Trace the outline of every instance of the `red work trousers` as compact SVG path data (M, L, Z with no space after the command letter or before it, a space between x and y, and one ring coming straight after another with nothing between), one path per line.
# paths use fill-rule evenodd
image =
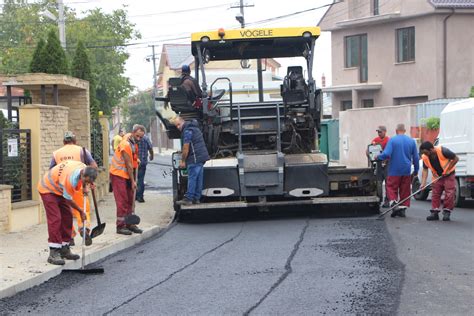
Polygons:
M454 173L446 177L440 179L432 185L432 210L441 210L441 197L444 190L444 194L445 193L443 205L445 209L452 211L454 209L454 205L456 185L456 180Z
M125 221L125 216L132 214L133 198L133 191L128 185L129 180L115 175L110 174L111 181L116 204L117 216L116 224L117 228L126 226Z
M411 176L410 175L406 176L387 176L387 193L389 201L400 201L410 196L411 190ZM403 206L410 207L410 198L401 204Z
M64 245L68 244L71 239L72 217L71 207L65 198L51 193L40 194L46 212L48 231L49 238L48 239L49 248L60 248Z

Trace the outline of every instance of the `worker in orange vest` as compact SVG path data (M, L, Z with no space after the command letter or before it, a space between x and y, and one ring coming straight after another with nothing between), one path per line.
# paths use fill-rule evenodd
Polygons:
M114 155L111 160L109 172L113 191L116 203L117 213L116 229L117 234L130 235L133 233L143 233L136 225L126 225L125 218L132 213L134 198L134 192L137 188L137 184L134 175L139 163L138 158L138 143L143 137L145 133L145 128L141 125L135 125L133 129L132 133L126 134L115 151Z
M76 145L76 137L74 133L68 130L64 135L63 142L64 146L54 152L50 165L50 169L57 165L62 161L69 160L80 161L91 167L98 168L97 164L88 150L83 147ZM86 241L86 245L88 246L92 244L92 239L90 236L90 204L88 200L86 200ZM73 215L77 222L78 230L82 236L83 228L82 230L83 222L79 213L75 210L73 210ZM84 197L82 192L77 192L73 197L74 202L78 205L83 205L83 201ZM73 224L70 246L74 246L74 237L77 235Z
M455 166L459 160L458 156L446 147L438 146L434 147L432 143L427 141L422 143L420 146L420 152L422 153L423 167L421 183L421 187L425 187L428 174L428 169L430 169L434 179L441 177L438 181L432 184L432 207L430 211L431 214L426 218L429 221L439 220L439 213L441 209L441 197L444 190L445 194L443 204L443 221L450 221L450 215L454 208L455 193L456 189Z
M72 253L69 247L69 243L71 235L72 219L71 207L80 213L82 220L86 220L86 215L83 209L73 201L73 197L77 191L87 195L87 186L94 183L97 176L97 169L87 166L81 162L69 160L67 160L49 170L39 182L37 188L40 194L46 213L48 229L48 241L50 252L47 262L56 265L65 265L64 259L73 260L80 259L79 255Z

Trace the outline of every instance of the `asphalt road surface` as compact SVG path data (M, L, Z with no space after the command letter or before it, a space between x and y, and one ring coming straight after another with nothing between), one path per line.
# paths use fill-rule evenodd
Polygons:
M191 222L174 224L166 231L145 243L107 258L98 264L106 270L104 275L61 275L41 285L0 302L0 314L22 315L26 314L59 315L65 314L116 315L128 314L143 315L157 314L162 315L340 315L344 314L423 315L463 315L472 314L474 298L473 289L473 238L474 209L457 209L452 222L428 223L425 219L430 202L415 202L405 219L387 217L386 221L377 221L374 216L339 206L318 211L287 208L266 214L255 214L251 209L241 212L218 214L212 212L200 214Z

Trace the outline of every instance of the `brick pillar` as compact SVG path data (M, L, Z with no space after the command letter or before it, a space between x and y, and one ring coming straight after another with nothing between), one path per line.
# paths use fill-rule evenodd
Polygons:
M11 206L11 191L12 187L13 186L0 184L0 233L8 233L10 230Z
M36 188L38 182L44 174L48 171L53 152L63 146L63 138L64 134L68 129L68 107L33 104L20 107L20 129L31 129L31 157L32 179L32 199L39 201L40 198ZM41 223L45 221L44 213L40 215Z

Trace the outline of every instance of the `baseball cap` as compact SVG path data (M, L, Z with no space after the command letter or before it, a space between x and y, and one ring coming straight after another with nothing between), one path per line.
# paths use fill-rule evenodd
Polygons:
M188 73L189 75L190 71L191 73L189 65L183 65L181 68L181 72L184 73Z
M386 133L387 130L385 126L381 125L380 127L379 125L376 131L385 131Z
M72 140L76 138L76 135L71 131L66 131L64 135L64 140Z

